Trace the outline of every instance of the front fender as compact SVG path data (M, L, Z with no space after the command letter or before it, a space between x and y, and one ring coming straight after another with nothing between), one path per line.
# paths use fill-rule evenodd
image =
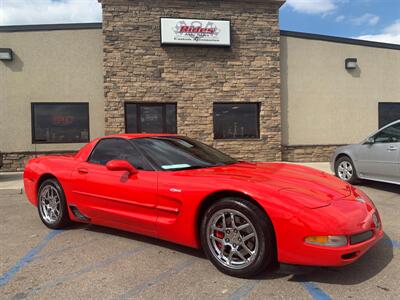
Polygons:
M346 146L342 146L337 148L332 156L331 161L331 169L334 174L335 172L335 164L338 158L343 155L350 157L355 167L358 168L358 162L356 158L358 156L356 155L357 149L355 149L356 145L348 145Z

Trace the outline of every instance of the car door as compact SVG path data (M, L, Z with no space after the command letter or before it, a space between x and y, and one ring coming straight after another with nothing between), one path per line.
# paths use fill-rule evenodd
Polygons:
M359 176L366 178L385 181L400 182L400 123L397 123L384 128L373 136L361 146L358 155L358 167Z
M153 170L146 160L129 141L121 138L107 138L99 141L86 162L82 162L77 166L72 175L74 186L73 194L75 198L70 202L85 216L91 219L93 223L130 230L145 234L154 234L156 226L157 182L157 172ZM112 171L106 168L107 162L114 159L125 160L132 164L139 172L131 175L126 171Z

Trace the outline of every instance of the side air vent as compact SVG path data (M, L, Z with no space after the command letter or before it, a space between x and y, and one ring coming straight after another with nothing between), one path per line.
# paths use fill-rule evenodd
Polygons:
M88 222L89 220L90 222L90 218L81 213L75 205L69 205L69 207L76 218L82 221Z

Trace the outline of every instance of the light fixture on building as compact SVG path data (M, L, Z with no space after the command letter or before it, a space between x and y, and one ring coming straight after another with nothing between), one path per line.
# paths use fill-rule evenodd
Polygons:
M0 60L2 60L11 61L13 58L13 53L11 48L0 48Z
M352 70L357 68L357 58L346 58L345 61L345 69L348 70Z

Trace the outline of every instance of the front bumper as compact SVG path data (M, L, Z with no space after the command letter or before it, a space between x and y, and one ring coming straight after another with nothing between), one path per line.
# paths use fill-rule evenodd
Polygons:
M335 150L335 151L331 156L329 161L330 167L330 169L334 175L335 173L335 163L337 155L337 150Z
M303 214L293 220L285 228L287 238L284 240L277 238L278 250L278 262L299 265L322 266L341 266L349 264L355 261L363 255L383 237L383 232L381 219L377 210L369 206L369 210L363 209L354 209L354 205L361 207L366 204L358 204L348 201L338 201L330 206L314 210L314 214L306 214L311 219L305 220L307 216ZM304 241L304 237L316 235L346 235L348 240L347 245L339 247L332 247L309 244ZM366 240L362 238L367 231L372 232L372 236L369 236ZM374 214L378 219L379 223L378 228L374 221ZM353 208L352 215L348 212ZM340 211L344 213L340 215ZM349 238L353 235L353 239Z
M364 254L383 237L383 232L381 229L374 233L372 238L364 242L359 243L354 245L349 245L342 247L335 248L318 246L312 245L306 245L307 256L304 257L300 263L305 265L328 266L341 266L346 265L352 263L358 259Z

